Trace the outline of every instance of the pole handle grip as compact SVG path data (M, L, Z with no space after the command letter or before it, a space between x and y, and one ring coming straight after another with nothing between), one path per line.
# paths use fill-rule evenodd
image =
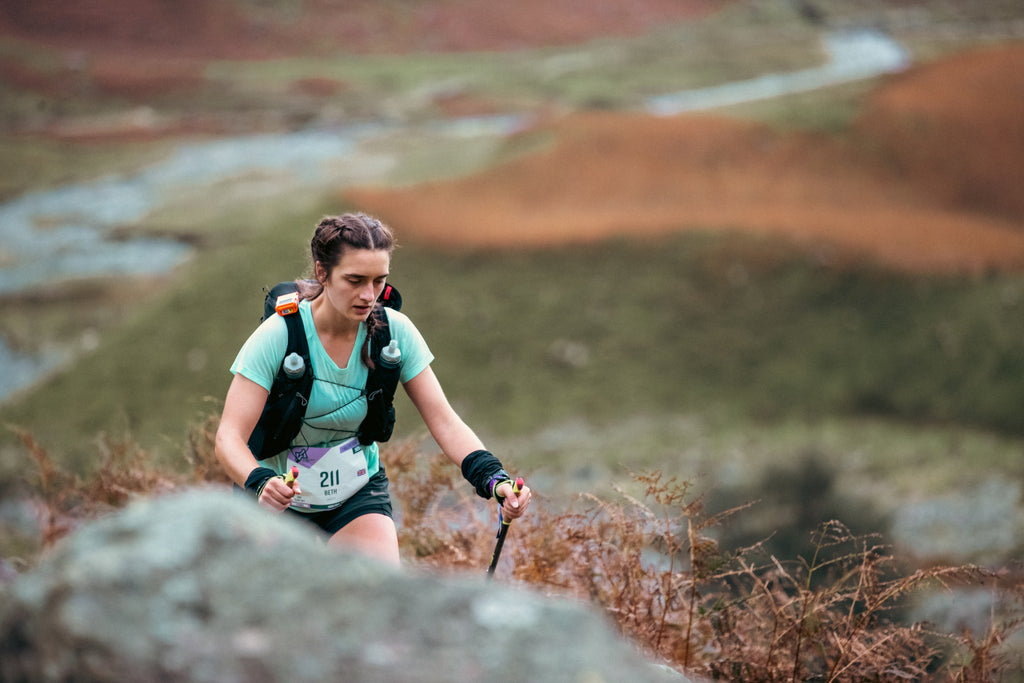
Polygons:
M500 525L499 526L499 534L510 525L512 520L508 519L505 519L501 513L501 504L499 503L498 509ZM514 493L517 495L521 492L525 483L522 477L518 477L512 484Z

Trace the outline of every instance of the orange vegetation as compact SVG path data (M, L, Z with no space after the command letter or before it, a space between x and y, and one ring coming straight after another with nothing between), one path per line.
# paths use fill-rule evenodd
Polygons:
M823 258L866 258L909 271L973 272L1024 267L1024 54L1024 47L1011 45L957 55L889 79L870 96L852 133L841 140L814 134L777 131L766 126L705 116L658 118L635 113L574 114L549 124L555 140L551 148L466 179L393 190L362 188L347 193L359 206L392 222L405 239L488 246L541 245L699 229L730 229L788 236L817 248ZM284 4L223 4L186 0L171 5L157 0L103 0L77 5L47 0L13 0L0 4L0 32L64 48L69 67L87 71L95 88L111 94L185 93L200 82L206 58L253 57L329 51L374 52L501 50L576 42L601 35L627 35L709 13L729 0L594 0L583 5L573 0L524 0L507 6L484 0L446 0L412 5L400 2L308 0L294 16L283 17ZM65 92L70 74L48 74L8 56L0 60L0 78L43 93ZM295 84L300 92L330 94L345 84L312 80ZM457 99L440 103L453 114L480 112L482 103Z
M872 96L858 126L865 135L874 139L903 172L911 176L939 200L955 206L998 213L1018 221L1024 221L1024 54L1024 45L1018 44L972 51L919 68L879 89Z
M1024 49L1013 47L956 57L908 72L878 90L853 136L841 140L817 134L780 131L761 124L704 116L661 118L634 113L573 114L550 124L556 141L549 148L471 177L399 189L357 188L345 193L349 200L392 223L406 239L484 246L541 246L619 236L638 236L693 229L727 229L784 235L819 248L820 254L869 259L912 272L968 272L1024 268L1024 202L1019 191L1024 163L1024 97Z
M328 52L375 53L444 52L506 50L576 43L598 36L638 34L667 22L692 20L726 4L728 0L590 0L519 0L513 3L497 3L490 0L440 0L418 3L377 0L305 0L299 12L282 3L217 3L206 0L91 0L87 3L69 3L58 0L6 0L0 4L0 32L82 51L139 55L230 57L261 57Z

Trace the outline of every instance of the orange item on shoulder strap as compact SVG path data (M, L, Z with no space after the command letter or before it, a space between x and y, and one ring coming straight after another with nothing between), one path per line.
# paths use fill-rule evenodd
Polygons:
M278 297L275 306L275 312L283 316L297 312L300 299L298 292L292 292Z

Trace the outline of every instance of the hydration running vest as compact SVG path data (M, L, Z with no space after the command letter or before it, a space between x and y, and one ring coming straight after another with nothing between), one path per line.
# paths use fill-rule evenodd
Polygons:
M282 315L288 327L288 345L259 420L248 440L248 445L257 460L265 460L289 448L293 439L300 431L314 380L307 341L301 317L298 313L298 285L294 280L277 284L266 293L263 321L275 314ZM365 390L367 401L367 414L358 429L358 438L362 445L390 440L395 422L393 400L399 379L400 368L385 368L380 361L380 352L392 341L385 307L399 311L403 301L397 289L386 284L371 314L377 322L370 340L370 357L372 364L368 374ZM294 352L304 360L302 376L292 378L285 372L284 359Z

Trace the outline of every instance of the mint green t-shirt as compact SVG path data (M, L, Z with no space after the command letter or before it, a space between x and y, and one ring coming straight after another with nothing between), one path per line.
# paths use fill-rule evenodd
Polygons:
M301 301L299 308L309 348L311 363L315 379L301 430L292 442L291 446L330 447L341 443L355 436L367 410L365 391L368 369L362 360L361 353L366 337L366 323L361 324L352 352L345 367L339 367L326 352L316 332L309 301ZM231 367L231 372L246 377L269 391L287 349L288 331L285 319L278 315L273 315L261 324L250 336L237 355ZM396 340L402 353L400 382L407 382L428 367L434 358L421 335L409 318L400 312L385 308L392 338ZM368 471L371 476L379 470L378 446L375 442L364 449ZM287 452L261 462L262 466L270 467L279 473L284 473Z

